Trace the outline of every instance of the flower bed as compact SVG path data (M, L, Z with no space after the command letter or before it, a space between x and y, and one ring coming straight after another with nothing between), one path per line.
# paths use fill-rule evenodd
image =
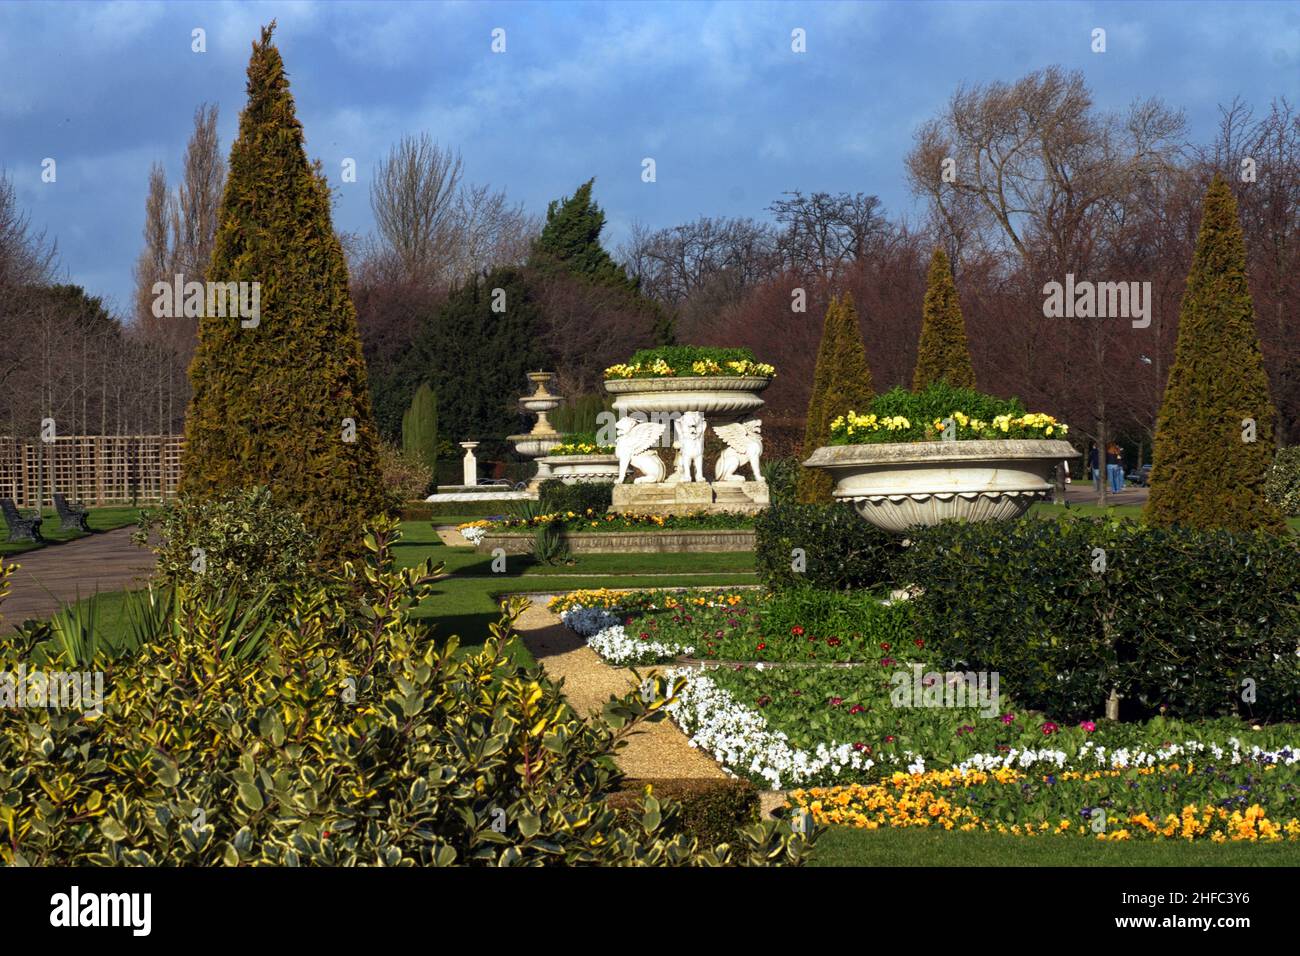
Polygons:
M849 409L831 422L830 445L928 442L944 440L946 428L952 440L1060 439L1068 435L1068 426L1043 413L1028 413L1018 399L1001 399L969 389L954 388L943 383L936 383L917 393L897 388L876 398L867 413Z
M1215 842L1300 840L1300 820L1296 816L1296 755L1245 752L1238 748L1209 748L1186 760L1145 766L1029 773L1013 769L933 771L921 774L896 773L879 784L795 791L790 797L792 805L809 810L818 823L867 829L921 827L993 832L1022 836L1080 836L1112 841L1172 839Z
M569 534L627 531L642 532L660 530L724 530L753 528L753 515L726 512L716 513L699 512L677 515L623 512L615 513L602 513L589 508L581 513L570 511L549 513L527 517L503 515L480 519L459 525L457 530L476 546L488 532L494 531L535 529L545 526L554 526Z
M1197 723L1157 720L1130 724L1087 720L1071 727L1017 707L1004 696L992 717L979 706L896 706L890 696L898 689L890 677L899 672L927 679L925 669L918 676L911 662L883 661L853 668L778 669L764 666L674 670L687 684L669 713L696 745L714 757L727 771L772 788L850 782L873 782L899 771L921 774L930 769L1086 770L1139 767L1208 753L1218 759L1233 753L1266 753L1272 762L1293 763L1300 731L1293 723L1257 729L1231 718Z
M627 362L614 365L605 370L605 379L732 376L737 377L775 377L775 368L769 364L757 362L752 352L744 348L724 348L681 345L640 350Z
M894 642L910 641L910 609L904 604L886 604L871 596L798 591L775 595L758 590L695 592L576 592L553 599L549 606L607 660L614 664L660 662L692 654L706 660L770 662L846 662L877 657Z

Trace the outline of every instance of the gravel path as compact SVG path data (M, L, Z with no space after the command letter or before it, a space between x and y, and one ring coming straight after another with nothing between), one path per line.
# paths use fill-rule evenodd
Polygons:
M521 638L552 680L564 679L563 691L574 709L584 715L598 714L611 695L620 695L637 686L630 670L608 665L576 635L561 623L559 617L535 602L521 617L518 624ZM726 776L713 760L689 745L686 735L666 720L646 727L629 739L628 745L617 753L616 761L630 779L696 778L718 778ZM654 672L656 668L644 668L643 676Z

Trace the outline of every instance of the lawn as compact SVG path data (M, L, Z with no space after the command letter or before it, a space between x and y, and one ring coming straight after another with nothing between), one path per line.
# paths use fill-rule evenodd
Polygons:
M41 532L44 542L0 542L0 556L18 554L40 549L49 545L56 545L87 537L84 533L73 531L64 531L60 529L61 522L56 511L51 508L42 510L43 520ZM93 533L131 526L137 523L141 509L127 505L90 508L87 524ZM26 514L28 509L22 509Z
M918 828L874 830L832 827L819 839L811 865L824 867L913 866L978 867L1000 866L1179 867L1253 866L1300 867L1300 843L1188 843L1183 841L1106 843L1083 837L1016 837L990 833L963 833Z

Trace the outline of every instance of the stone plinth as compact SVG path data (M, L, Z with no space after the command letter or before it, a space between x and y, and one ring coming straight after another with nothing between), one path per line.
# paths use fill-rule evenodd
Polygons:
M614 485L611 512L682 514L704 511L751 513L763 510L770 502L766 481L682 482L668 481L657 483L627 483Z

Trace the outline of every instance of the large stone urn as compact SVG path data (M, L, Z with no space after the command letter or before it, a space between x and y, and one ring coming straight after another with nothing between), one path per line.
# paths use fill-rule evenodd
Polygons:
M1014 439L839 445L818 448L803 465L828 471L835 480L834 499L851 503L862 517L886 531L901 532L915 525L932 525L951 518L972 521L1007 520L1021 516L1035 501L1047 498L1051 490L1050 476L1055 465L1081 456L1064 440Z
M759 394L772 382L770 376L710 376L610 379L603 384L611 396L618 424L617 458L612 511L646 511L669 514L708 511L756 512L769 505L769 491L758 467L762 449L761 422L755 415L765 404ZM704 435L710 427L727 447L710 468L703 461ZM670 468L661 462L657 449L675 449L675 462ZM618 481L620 471L632 480L626 483Z
M612 484L618 475L619 463L617 456L613 454L576 454L572 455L549 455L539 459L539 465L547 467L552 477L560 479L566 484L584 483Z

